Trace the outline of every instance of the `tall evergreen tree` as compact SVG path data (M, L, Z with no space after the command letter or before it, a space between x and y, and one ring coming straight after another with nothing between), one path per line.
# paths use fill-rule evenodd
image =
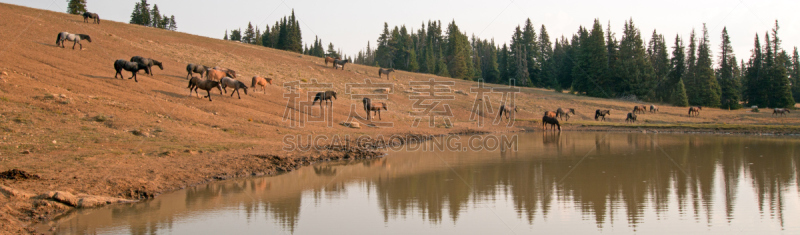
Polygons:
M162 17L157 5L155 3L151 11L149 12L151 21L149 26L156 28L160 28L164 19L162 19Z
M648 46L647 52L650 62L654 69L654 78L657 85L656 87L654 101L668 101L670 92L674 88L669 86L667 75L670 70L670 61L664 36L659 34L654 30L649 43Z
M697 49L698 49L696 36L694 28L690 33L689 44L687 49L686 66L686 73L683 77L683 81L686 87L686 93L690 104L697 105L697 103L691 103L700 99L697 91L699 86L696 77Z
M245 43L251 44L255 44L256 34L254 28L250 22L248 22L248 25L244 32L244 34L241 41Z
M696 77L698 93L698 100L695 100L694 104L703 106L714 107L720 107L720 88L713 69L710 46L707 29L704 23L703 31L703 35L700 41L698 49L696 71ZM691 99L689 103L693 103Z
M619 51L620 61L619 60L621 82L617 83L617 93L623 95L633 95L640 99L651 99L654 95L654 89L656 85L655 76L655 72L646 55L646 49L639 30L634 24L632 20L626 21L622 38L620 42L620 47Z
M225 34L223 38L223 40L228 40L228 33L226 28Z
M606 36L598 19L595 19L594 23L590 32L588 32L584 29L580 31L581 38L579 54L577 58L577 64L573 72L574 80L573 82L575 90L579 92L584 92L589 96L611 98L612 82L606 78L608 66L608 58L605 37Z
M453 78L466 79L471 79L474 75L471 68L472 62L470 58L471 52L467 36L461 32L453 20L448 26L448 30L447 33L448 37L445 54L447 58L447 64L449 73Z
M555 63L553 59L553 46L550 40L549 34L543 24L540 28L538 46L538 50L539 50L537 59L540 63L541 67L537 76L541 83L539 85L543 87L554 89L557 87L557 81L555 77Z
M86 0L67 0L68 3L67 8L67 13L72 14L78 15L87 12L86 4Z
M800 54L799 56L797 47L794 47L794 48L791 61L792 61L792 66L790 78L792 83L792 87L793 95L795 101L800 100Z
M670 71L668 75L668 79L665 87L671 88L670 93L665 95L670 98L669 102L674 105L683 107L688 106L688 99L682 79L687 72L685 50L682 39L676 34L672 57L670 60ZM678 88L680 82L681 88Z
M770 98L769 102L771 107L786 108L794 107L795 101L793 98L791 88L791 83L788 76L787 67L788 56L785 51L781 49L780 43L781 41L778 36L779 25L776 19L775 26L772 30L772 42L767 41L767 45L771 44L772 49L774 57L767 60L768 62L772 61L771 65L768 69L768 74L770 77L771 87Z
M334 45L331 43L330 42L328 46L327 53L326 51L327 56L334 58L341 58L341 56L335 49Z
M528 80L531 82L530 86L541 86L543 85L541 80L538 76L540 72L541 67L539 59L539 51L541 50L538 45L538 41L536 32L529 17L525 23L522 33L522 46L526 54L525 55L527 68L527 72L529 76Z
M744 93L744 97L749 105L755 105L761 107L768 107L768 100L767 96L769 91L768 81L766 81L766 72L763 52L758 34L756 34L754 41L754 49L751 50L751 57L748 62L747 67L745 70L745 82L747 85Z
M177 23L176 23L174 15L171 15L169 19L169 24L168 29L173 31L177 31Z
M233 29L235 30L231 30L230 37L228 38L232 41L241 41L242 37L241 33L241 29Z
M721 91L720 96L721 108L733 109L737 109L741 107L739 103L740 99L740 87L736 72L736 61L731 44L730 38L727 31L726 26L722 31L720 51L721 50L719 62L720 62L720 66L717 72L717 77Z
M136 3L133 11L131 17L130 23L135 24L147 26L151 26L151 12L149 7L149 3L147 3L147 0L142 0Z

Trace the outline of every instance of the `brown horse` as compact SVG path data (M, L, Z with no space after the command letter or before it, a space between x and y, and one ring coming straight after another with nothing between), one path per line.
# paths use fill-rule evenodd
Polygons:
M204 80L197 77L193 77L189 80L189 84L187 88L191 89L190 90L189 95L190 97L193 90L198 96L199 98L198 88L207 91L207 95L203 98L207 97L211 102L212 100L210 94L210 90L214 88L216 88L220 91L220 95L222 95L222 89L220 84L218 81Z
M251 81L251 88L255 88L256 85L258 85L262 87L262 91L265 93L265 89L267 84L272 85L272 78L266 78L259 76L254 76ZM255 89L252 91L255 92Z
M500 106L500 111L499 109L498 117L502 118L503 114L505 114L507 121L510 120L510 114L512 111L517 112L518 112L518 109L516 107L510 106L504 104Z
M553 118L556 118L558 116L557 113L558 112L550 111L545 111L544 113L544 117L545 116Z
M557 119L556 118L545 115L542 119L542 129L546 131L546 126L547 124L551 125L551 129L555 129L555 127L557 127L559 132L561 131L561 127Z
M385 103L381 102L372 102L371 99L367 98L363 98L362 101L364 108L367 113L367 120L372 120L370 119L374 118L374 114L377 113L379 117L379 120L382 120L380 115L381 109L386 110L388 111L387 107L388 107Z
M626 121L625 119L626 123L629 122L635 122L637 118L637 115L634 113L628 113L627 116Z
M605 121L605 116L609 115L610 117L610 110L601 110L597 109L595 115L595 119L597 122L598 118L602 117L602 121Z
M642 105L643 106L634 106L633 113L634 114L640 113L644 114L647 109L646 106Z
M223 71L224 70L212 69L208 69L206 73L206 79L210 80L219 81L223 78L226 77L235 77L235 73L231 70Z
M569 114L575 115L575 111L573 108L569 108L565 113L564 109L560 108L558 108L558 109L556 112L556 118L557 116L560 120L562 117L566 117L567 122L568 121L571 115Z
M773 112L773 116L776 115L786 115L786 113L790 113L790 111L789 109L781 108L775 108Z
M689 116L691 117L694 112L695 116L699 116L699 111L703 108L700 106L696 106L698 107L690 107L688 113Z
M221 67L217 66L216 65L213 69L222 71L226 73L229 77L236 78L237 76L237 72L231 69Z
M332 63L336 60L340 59L338 58L335 59L331 57L325 57L325 65L327 66L329 62Z

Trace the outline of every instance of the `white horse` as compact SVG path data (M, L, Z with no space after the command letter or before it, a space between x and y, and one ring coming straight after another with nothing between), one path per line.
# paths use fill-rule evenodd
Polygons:
M89 35L81 34L73 34L66 32L60 32L57 36L57 38L56 45L65 48L64 45L64 41L74 41L72 49L74 50L74 48L76 44L80 45L80 49L82 49L82 44L79 42L82 40L86 40L90 42L91 42L91 39Z

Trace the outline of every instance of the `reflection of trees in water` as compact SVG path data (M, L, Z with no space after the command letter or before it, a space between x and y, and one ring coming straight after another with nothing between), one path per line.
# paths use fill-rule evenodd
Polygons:
M471 202L476 203L498 196L498 191L506 192L511 196L517 211L532 224L539 212L546 218L553 203L553 199L570 200L586 215L594 215L596 223L602 227L607 217L617 215L624 211L628 221L635 228L642 218L646 209L653 210L658 218L665 217L671 200L677 200L679 213L692 212L696 220L710 224L713 219L714 203L724 203L726 216L729 221L733 218L738 182L743 173L751 179L754 185L763 214L766 210L782 223L783 197L780 193L786 189L797 175L798 156L794 156L795 141L760 141L757 147L744 148L750 142L743 138L711 138L707 136L660 136L636 134L628 134L627 145L612 145L613 140L598 134L595 139L596 150L580 162L582 156L556 160L552 159L464 166L446 170L405 177L373 180L378 196L379 205L387 221L396 216L418 211L428 220L435 223L441 222L445 207L453 220L457 220L459 213ZM722 182L726 191L714 192L716 182ZM724 201L715 201L714 193L724 193ZM715 181L716 172L721 172L722 179Z
M326 176L335 176L336 174L336 169L334 169L329 165L326 165L322 166L315 166L313 167L315 175Z

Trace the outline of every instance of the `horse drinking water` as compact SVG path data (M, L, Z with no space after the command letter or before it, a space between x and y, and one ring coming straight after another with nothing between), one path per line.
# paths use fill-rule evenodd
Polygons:
M138 73L138 71L143 69L147 73L149 73L149 68L145 65L140 63L127 61L123 59L119 59L115 61L114 66L116 73L114 78L118 78L117 77L118 74L120 78L124 79L123 75L121 73L122 69L132 72L133 74L131 78L127 78L129 79L133 78L137 83L138 81L136 74Z
M61 32L57 35L57 39L56 44L58 47L59 45L63 48L65 48L64 43L64 41L73 41L73 45L72 49L74 50L75 44L80 45L80 49L82 50L82 44L79 42L82 40L86 40L91 43L91 39L89 35L81 34L73 34L66 32Z
M91 23L95 23L100 24L100 20L99 15L95 13L85 12L82 14L85 23L88 23L88 19L93 19L93 22Z
M163 70L163 66L161 62L155 60L150 58L146 58L139 56L135 56L130 59L131 62L135 62L143 64L148 67L150 77L151 76L153 76L152 70L152 66L154 65L158 66L161 70Z

